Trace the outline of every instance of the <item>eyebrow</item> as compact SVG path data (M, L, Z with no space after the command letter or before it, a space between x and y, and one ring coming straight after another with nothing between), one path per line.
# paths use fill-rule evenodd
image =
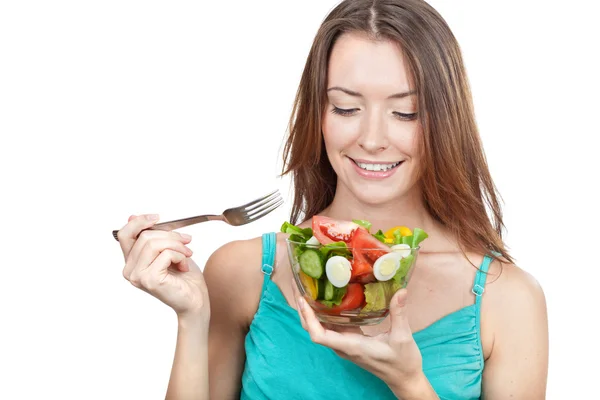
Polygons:
M363 95L357 92L341 87L336 86L328 89L327 88L327 92L333 91L335 90L343 92L351 96L358 97L364 97ZM398 99L410 96L416 94L416 89L411 91L398 93L388 96L388 99Z

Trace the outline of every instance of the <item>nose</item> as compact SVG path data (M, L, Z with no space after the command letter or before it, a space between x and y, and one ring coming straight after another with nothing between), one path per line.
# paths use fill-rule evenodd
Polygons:
M358 145L367 152L372 153L376 153L386 149L389 145L386 124L383 117L372 111L364 120L364 124L361 128L361 134L358 139Z

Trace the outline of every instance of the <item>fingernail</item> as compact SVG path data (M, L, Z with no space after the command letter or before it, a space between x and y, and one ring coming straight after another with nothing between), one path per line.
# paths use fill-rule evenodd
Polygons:
M180 233L180 234L183 238L187 240L191 240L192 237L189 235L184 233Z
M159 216L156 214L148 214L150 215L146 215L146 217L148 220L155 221L159 219Z
M297 301L299 310L304 310L305 304L305 300L301 297L299 297Z

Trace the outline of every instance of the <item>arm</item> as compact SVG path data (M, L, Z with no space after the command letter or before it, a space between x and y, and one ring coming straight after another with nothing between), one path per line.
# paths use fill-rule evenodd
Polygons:
M202 321L193 316L179 317L177 344L166 400L201 400L239 397L243 367L245 359L244 342L248 322L254 314L260 293L260 285L256 279L260 271L258 264L254 270L248 260L253 257L259 261L260 254L255 255L256 244L251 241L228 243L213 253L207 262L203 273L210 299L210 321Z
M245 360L245 348L244 344L248 327L256 311L260 296L262 281L262 274L260 270L261 240L255 240L233 242L225 245L217 250L208 260L204 273L209 293L211 305L211 317L208 341L209 377L210 399L231 399L240 397L241 381Z
M483 301L489 300L494 334L494 342L492 351L485 365L483 377L483 399L522 399L533 400L545 398L548 366L548 328L547 313L544 293L535 279L522 270L512 265L504 265L503 271L496 283L486 286L491 296Z
M178 319L178 331L175 355L166 397L167 400L182 399L192 399L209 400L208 383L208 321L203 321L199 318L180 316Z
M407 400L439 400L439 397L429 382L425 374L421 371L418 376L412 379L412 384L409 386L405 386L400 388L390 385L390 388L398 399Z

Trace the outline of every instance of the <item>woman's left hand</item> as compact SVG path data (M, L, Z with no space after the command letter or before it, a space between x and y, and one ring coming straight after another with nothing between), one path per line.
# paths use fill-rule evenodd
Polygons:
M331 326L324 327L317 319L312 309L301 296L297 296L297 302L302 326L310 335L312 341L331 348L340 356L353 362L372 373L384 381L398 397L404 399L415 398L424 399L438 399L422 371L422 357L419 349L414 339L408 322L406 306L407 290L402 288L395 294L390 303L390 327L388 331L374 336L365 336L359 327Z

